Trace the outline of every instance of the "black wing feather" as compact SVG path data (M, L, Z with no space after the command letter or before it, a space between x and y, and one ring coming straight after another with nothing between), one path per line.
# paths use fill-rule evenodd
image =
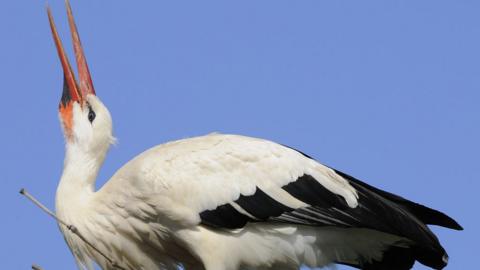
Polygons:
M233 202L243 209L243 213L239 211L229 203L219 206L215 209L203 211L200 215L202 224L218 228L225 228L230 229L241 228L250 222L277 222L315 226L335 226L347 228L366 228L407 238L416 244L409 248L390 247L385 253L381 261L361 262L354 267L370 270L385 269L410 269L415 260L436 269L441 269L446 265L448 257L436 237L425 224L433 224L455 229L463 229L460 225L451 218L440 212L371 186L340 171L333 170L339 175L348 181L356 190L359 196L357 208L350 208L343 197L333 193L324 187L310 175L305 174L296 180L282 187L288 193L309 205L303 208L293 209L275 200L258 187L253 195L246 196L242 195Z
M264 192L261 189L257 188L255 193L250 196L245 196L241 195L239 199L235 201L236 203L250 214L256 218L264 221L270 218L279 216L286 212L289 212L295 210L292 208L290 208L278 202L269 196Z
M234 207L229 204L219 205L215 210L206 210L200 213L200 217L203 224L214 227L221 227L229 229L241 228L245 226L249 222L253 221L251 218L237 211Z
M308 175L303 175L295 181L288 184L282 187L282 188L296 198L310 205L320 207L328 208L335 207L341 209L350 208L342 197L338 195L333 193L324 187L316 180L312 176Z
M349 175L337 170L333 170L338 174L350 182L361 186L405 208L414 215L422 221L423 223L428 224L436 225L452 229L459 230L464 230L455 220L443 213L437 210L432 209L417 203L411 201L394 194L384 191L369 185Z

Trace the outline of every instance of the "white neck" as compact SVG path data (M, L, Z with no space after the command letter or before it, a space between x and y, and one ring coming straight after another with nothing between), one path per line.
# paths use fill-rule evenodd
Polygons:
M105 153L94 154L83 149L78 144L72 143L67 143L63 174L57 189L56 200L56 207L58 212L68 208L77 207L84 205L95 191L95 184L98 172L106 156L106 150Z

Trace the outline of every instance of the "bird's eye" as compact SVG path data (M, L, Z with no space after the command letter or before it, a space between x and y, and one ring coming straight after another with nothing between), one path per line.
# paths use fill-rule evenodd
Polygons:
M89 107L88 119L90 122L91 123L93 122L96 116L95 112L93 111L91 107Z

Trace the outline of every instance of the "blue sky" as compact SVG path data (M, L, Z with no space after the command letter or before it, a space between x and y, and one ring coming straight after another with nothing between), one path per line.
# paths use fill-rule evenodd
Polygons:
M270 139L299 149L324 163L353 175L371 184L448 213L466 228L462 233L433 227L450 256L449 269L475 269L476 265L479 219L478 209L480 133L480 22L478 1L275 1L113 1L71 1L98 95L111 111L119 144L112 149L99 177L99 187L123 164L147 148L166 141L214 132L234 133ZM50 34L44 1L7 1L0 10L0 64L2 103L0 110L2 116L0 178L2 182L0 205L2 217L0 234L3 269L28 269L33 262L47 269L74 269L74 262L54 221L17 193L24 186L53 210L56 186L62 171L64 143L57 117L57 109L62 87L62 72ZM57 25L72 60L72 53L63 1L50 1ZM415 269L427 269L416 264Z

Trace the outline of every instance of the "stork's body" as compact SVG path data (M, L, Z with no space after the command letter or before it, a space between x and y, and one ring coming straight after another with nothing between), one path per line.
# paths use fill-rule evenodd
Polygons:
M370 270L409 270L416 260L435 269L442 269L447 263L448 257L435 236L425 224L434 224L455 229L462 229L455 221L442 213L372 187L354 178L323 165L301 152L266 140L240 136L215 134L172 142L155 147L141 154L125 165L99 190L95 192L95 180L110 145L113 141L111 116L95 93L68 2L67 7L80 78L78 85L65 54L49 11L50 23L65 75L64 91L60 105L60 117L66 140L66 155L63 174L57 192L56 202L57 214L60 219L75 226L89 242L124 269L175 269L181 265L184 269L219 270L258 269L297 269L302 265L319 268L336 262ZM80 267L88 270L95 261L104 269L115 269L98 251L94 250L81 239L59 225Z
M67 173L62 178L57 195L57 207L59 217L76 226L81 232L88 232L89 240L106 250L111 250L108 255L134 269L158 269L165 265L171 268L180 263L188 267L203 269L200 265L206 265L208 269L238 269L240 265L258 266L276 264L282 269L297 269L302 262L314 266L328 264L332 259L315 250L321 239L317 239L322 229L281 223L247 225L232 219L213 221L203 214L222 205L230 204L242 209L235 201L241 196L253 196L260 189L274 200L292 209L307 207L306 203L296 198L281 188L306 174L311 175L323 182L333 193L340 194L351 207L357 206L357 195L355 189L329 169L293 150L268 141L240 136L215 134L160 145L149 150L135 158L118 171L99 191L93 193L95 175L79 176L78 171L90 172L90 169L77 170L82 161L68 162L77 167L73 176ZM79 245L78 258L87 253L102 263L102 256L91 250L82 242L69 239L70 246ZM259 203L258 207L272 207L258 198L251 197L252 202ZM243 210L238 210L247 217L262 220ZM239 228L235 231L216 228L221 226ZM103 261L102 266L107 267L107 262ZM277 209L265 209L272 212Z

